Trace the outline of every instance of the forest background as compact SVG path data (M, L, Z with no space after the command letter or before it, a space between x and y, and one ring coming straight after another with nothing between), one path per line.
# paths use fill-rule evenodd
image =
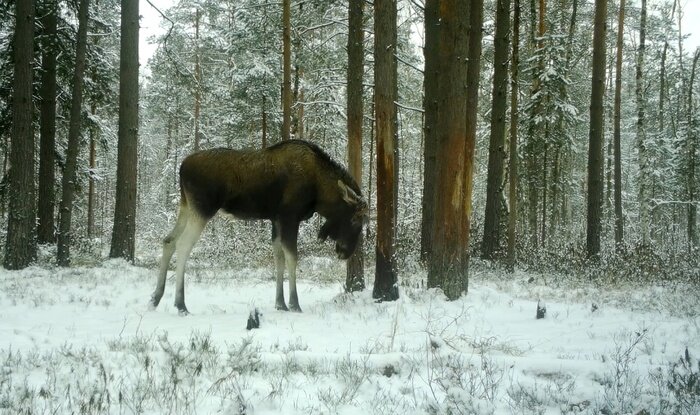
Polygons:
M697 413L700 407L697 230L698 44L688 35L698 17L696 0L471 0L281 1L241 0L158 2L159 29L150 39L155 47L139 68L139 44L150 37L139 26L153 28L153 19L138 21L153 6L133 0L21 0L0 2L0 257L0 412L21 413L462 413ZM187 282L194 313L182 319L169 304L152 311L147 306L164 236L174 224L179 196L177 166L195 149L220 146L260 148L294 136L317 143L356 175L371 210L360 254L347 264L330 258L328 246L315 239L322 220L315 216L300 229L300 291L304 314L272 310L272 261L268 222L236 222L222 216L210 222L189 263ZM258 330L247 330L244 321L261 310Z
M476 149L461 161L474 185L463 193L469 236L460 238L471 258L496 259L509 266L618 278L641 275L663 280L697 280L696 173L698 119L696 70L699 55L689 29L696 4L682 1L604 2L534 0L466 3L466 10L482 10L480 29L478 79L463 88L477 94L467 126L475 131L460 138ZM33 98L32 125L43 136L49 134L43 106L48 78L56 77L53 148L33 139L30 151L38 192L12 192L13 111L12 96L18 78L13 73L16 45L13 2L6 3L1 12L2 88L0 107L4 180L0 203L4 222L12 223L14 198L30 195L38 208L38 242L56 244L58 263L69 264L71 246L82 262L102 258L108 248L111 255L152 262L152 251L174 220L178 197L177 168L183 157L195 149L219 146L260 147L280 140L285 129L284 86L290 87L289 135L316 142L339 160L347 160L349 114L345 98L348 93L348 2L339 1L303 1L292 4L289 25L290 79L283 81L283 6L253 1L237 2L180 1L160 10L148 3L140 7L163 18L156 35L144 37L156 47L139 73L138 138L131 178L118 172L119 112L120 10L116 2L98 1L86 5L81 109L72 114L80 45L78 2L37 2L32 39ZM440 142L432 134L448 122L430 125L428 55L429 3L399 0L396 10L396 98L393 142L396 168L392 234L392 274L425 266L435 236L425 233L439 222L426 217L426 206L441 203L426 192L432 143ZM363 110L361 155L362 187L374 213L384 194L376 189L387 173L377 165L379 119L374 112L375 13L366 3L361 23L363 29L361 77ZM266 232L266 224L232 224L223 218L210 226L202 253L228 262L238 255L221 255L233 248L248 260L267 261L267 251L256 248ZM592 102L594 13L605 3L605 20L602 102ZM131 181L135 223L118 232L119 184ZM591 108L602 108L601 158L593 174L590 165ZM380 219L374 216L365 236L364 253L372 265ZM302 230L302 246L313 252L321 247L313 238L318 219ZM17 243L3 225L5 251ZM46 16L56 15L56 33L48 29ZM591 214L591 194L599 194L600 201ZM66 230L62 232L61 212L69 211ZM600 247L591 246L591 234L598 234ZM515 41L515 10L518 14L519 40ZM52 54L56 62L53 73L46 66ZM131 240L124 249L113 246L122 239ZM513 217L513 234L508 237L508 216ZM465 23L469 13L457 17L456 25ZM72 129L76 151L70 154ZM154 29L154 19L140 25ZM514 41L518 47L518 60L514 62ZM507 24L499 36L498 22Z

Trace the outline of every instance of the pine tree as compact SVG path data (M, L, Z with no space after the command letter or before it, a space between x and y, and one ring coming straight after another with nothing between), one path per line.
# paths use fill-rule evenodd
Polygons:
M396 0L388 0L374 3L374 17L375 97L375 114L377 153L377 229L375 277L373 292L373 298L385 301L392 301L398 299L397 270L395 254L396 242L398 188L397 131L397 114L395 102L397 101L397 65L396 54L397 28L396 24L397 14Z
M613 140L614 154L614 201L615 223L615 239L616 247L619 249L623 241L622 193L621 146L621 97L622 75L623 35L625 8L625 0L620 0L618 19L618 23L616 45L615 88L614 109L614 136Z
M348 7L349 17L348 21L349 29L347 49L348 53L347 88L348 165L351 174L361 188L362 180L362 146L363 102L364 40L363 20L364 10L364 0L350 0ZM365 288L364 273L363 237L361 233L356 251L347 262L347 275L345 289L350 292L363 290Z
M79 7L77 41L75 66L73 76L72 94L66 162L62 179L62 197L59 210L60 214L59 231L57 241L57 263L61 266L68 266L70 262L71 224L73 207L73 203L77 177L77 162L81 125L81 119L83 96L83 88L87 42L87 31L89 0L81 0Z
M507 254L509 267L514 268L516 257L515 251L516 239L516 227L518 212L518 199L517 190L519 177L518 172L518 97L519 91L518 84L520 53L519 47L520 31L520 0L514 0L513 9L512 42L511 83L511 98L510 105L511 113L510 128L509 151L509 202Z
M437 130L437 118L438 86L440 77L439 70L439 58L438 54L440 29L438 12L439 0L426 0L424 10L425 39L424 54L424 119L423 124L424 136L423 162L424 166L422 202L421 236L421 248L420 253L422 262L426 264L431 254L432 232L434 228L434 218L435 178L437 166L436 162Z
M589 150L588 157L587 230L587 256L591 258L596 257L600 251L601 225L603 194L603 152L604 130L604 107L603 103L605 86L606 52L605 36L606 32L607 0L596 0L595 5L593 53L592 87L590 109Z
M439 47L438 51L440 79L438 86L437 137L436 156L437 166L435 188L435 217L428 271L428 287L441 287L449 299L456 299L467 291L468 271L468 260L466 252L468 244L468 218L463 211L466 194L470 189L463 172L472 175L466 162L469 145L467 135L467 89L465 83L468 79L467 56L471 45L467 37L469 26L465 12L475 13L474 9L469 8L468 0L452 0L441 2L438 13L440 24Z
M39 243L51 243L55 241L54 221L55 209L55 170L56 166L55 157L56 117L56 97L57 93L56 76L56 57L58 52L57 35L57 16L58 4L57 0L46 1L47 12L42 17L43 34L42 49L42 64L40 98L40 149L39 172L38 205L38 223L37 234Z
M120 51L120 82L119 105L118 151L117 182L115 209L110 252L110 258L123 258L129 261L133 261L135 252L136 202L137 176L138 107L139 100L138 81L138 68L139 4L138 0L122 0L121 38Z
M644 64L646 49L646 30L647 8L647 0L641 0L641 11L639 35L639 43L637 55L636 74L635 80L636 84L635 90L637 109L636 136L637 144L639 169L638 188L639 218L641 241L643 245L648 245L650 241L650 197L649 188L651 180L651 174L647 146L645 114L646 106L644 91Z
M502 210L503 170L505 155L505 142L507 95L508 57L510 24L510 0L499 0L496 5L496 31L494 37L494 73L493 80L489 154L487 177L487 188L483 239L481 249L482 259L493 259L500 246Z
M9 206L7 236L7 241L5 250L4 267L8 269L21 269L27 267L37 256L35 180L35 151L33 121L34 108L32 97L32 83L33 77L32 64L34 45L34 1L17 1L15 16L14 81L12 103L12 138L10 151L9 194Z

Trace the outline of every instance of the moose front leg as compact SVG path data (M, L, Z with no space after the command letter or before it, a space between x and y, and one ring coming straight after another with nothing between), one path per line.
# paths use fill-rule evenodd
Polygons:
M275 307L279 310L301 312L299 304L296 286L297 246L297 240L299 223L295 221L289 222L283 220L279 221L274 221L272 229L273 247L276 265L276 296ZM285 266L289 277L289 307L285 304L283 283Z
M285 257L282 245L281 239L280 226L278 222L273 221L272 226L272 234L273 250L275 261L276 283L276 291L275 308L278 310L289 311L284 298L284 290L283 286L285 263Z

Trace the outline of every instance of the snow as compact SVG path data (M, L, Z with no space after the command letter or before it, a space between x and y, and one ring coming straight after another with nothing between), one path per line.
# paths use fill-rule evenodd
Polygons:
M114 259L93 266L61 269L46 265L15 271L0 270L0 413L13 414L22 409L37 413L107 413L292 414L325 413L354 414L385 413L596 413L607 408L612 413L664 413L677 399L667 387L672 366L688 351L695 361L700 354L700 321L697 314L676 311L672 305L687 296L686 288L661 287L613 289L604 287L558 288L538 277L532 284L527 273L502 274L497 271L473 272L468 295L449 303L439 291L402 286L398 302L374 303L370 289L357 294L343 294L344 263L316 257L301 259L298 285L302 314L274 310L273 271L265 264L244 269L214 268L191 262L186 281L186 299L191 315L182 318L173 306L174 282L170 277L162 303L154 312L147 307L155 282L155 260L138 267ZM247 315L256 307L262 312L260 329L246 330ZM546 300L546 318L535 320L536 303ZM419 272L404 279L416 281L424 277Z

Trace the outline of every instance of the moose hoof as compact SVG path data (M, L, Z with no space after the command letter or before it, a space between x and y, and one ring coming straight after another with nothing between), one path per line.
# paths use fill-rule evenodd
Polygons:
M275 310L286 311L290 311L285 303L276 303L275 308L277 309Z
M159 296L155 293L154 293L151 298L149 302L149 306L148 307L150 311L154 311L157 307L159 304L160 300L162 296L163 295Z
M190 314L188 310L184 304L180 305L176 305L176 306L178 310L178 314L181 316L186 316Z
M290 307L290 311L295 312L301 313L302 311L302 310L298 304L291 304Z

